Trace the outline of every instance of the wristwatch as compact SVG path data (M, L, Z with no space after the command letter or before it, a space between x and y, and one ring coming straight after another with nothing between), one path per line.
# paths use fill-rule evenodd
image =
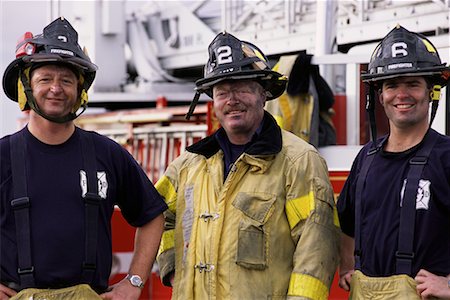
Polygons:
M134 286L142 289L144 286L144 284L140 276L139 275L135 275L127 274L126 277L127 280Z

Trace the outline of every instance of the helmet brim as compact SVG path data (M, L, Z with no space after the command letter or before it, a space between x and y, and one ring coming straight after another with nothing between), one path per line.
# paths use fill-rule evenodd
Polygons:
M20 69L22 69L23 63L22 59L19 58L10 63L6 69L3 75L3 81L2 79L4 93L5 93L8 98L18 103L17 86L18 78Z
M415 76L424 77L432 77L435 79L436 83L444 86L448 84L450 80L450 78L446 79L442 76L443 72L450 72L450 67L441 66L441 67L425 68L413 71L409 69L402 70L394 72L388 72L384 73L372 74L367 73L365 74L361 74L361 78L363 82L368 83L375 83L389 79L405 76L406 77L411 77Z
M33 54L35 55L21 57L16 59L9 64L4 73L3 78L3 88L5 93L8 98L16 102L18 101L17 88L17 84L20 71L34 64L66 64L74 67L84 75L86 91L91 86L95 78L96 70L99 68L94 64L75 57L64 57L60 55L50 54Z

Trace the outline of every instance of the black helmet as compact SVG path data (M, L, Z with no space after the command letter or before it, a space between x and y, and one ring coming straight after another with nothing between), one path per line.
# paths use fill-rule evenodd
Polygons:
M390 31L376 47L371 57L367 73L361 76L363 81L369 83L375 83L387 79L400 76L422 76L431 77L433 83L440 85L446 85L450 78L450 68L445 66L445 63L442 63L438 53L434 45L423 35L409 31L398 24L394 29Z
M52 121L59 122L64 122L75 119L78 115L75 114L79 107L83 107L83 112L87 104L87 91L93 83L96 74L97 66L93 64L87 55L81 48L78 43L78 34L67 20L61 17L55 20L45 27L42 34L34 36L29 32L25 34L24 40L19 42L16 48L16 59L7 67L3 76L3 88L6 95L12 100L19 103L22 110L28 110L31 108L44 117ZM55 118L44 115L37 106L31 92L28 91L30 70L45 64L62 64L72 69L79 77L81 88L80 95L74 110L70 115L63 118Z
M219 82L226 80L249 79L254 80L261 84L265 90L266 94L266 100L271 100L277 98L284 92L287 82L287 78L278 72L271 70L267 59L260 49L254 45L248 42L239 40L234 36L226 32L222 32L215 37L208 48L209 58L204 69L204 78L196 81L196 94L191 104L189 111L186 116L188 120L192 114L199 97L201 93L205 93L212 98L212 87Z
M208 61L204 69L204 78L196 81L196 90L200 92L204 92L211 96L211 90L212 86L224 80L245 79L255 79L265 88L266 92L267 100L271 100L280 96L285 90L287 79L281 74L272 70L271 69L265 56L255 45L238 39L234 36L226 32L222 32L217 35L208 47L209 57Z
M384 80L401 76L421 76L429 78L429 82L433 84L431 96L432 104L430 122L430 128L435 116L438 106L441 86L447 85L450 79L450 68L441 62L438 52L434 45L423 35L409 31L398 24L394 29L390 31L376 47L371 57L369 64L367 73L360 75L363 81L369 84L369 93L367 98L366 109L369 115L369 119L372 141L376 142L375 102L375 88Z

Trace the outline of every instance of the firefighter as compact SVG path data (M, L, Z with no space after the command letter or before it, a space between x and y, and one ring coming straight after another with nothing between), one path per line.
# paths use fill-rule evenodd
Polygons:
M97 68L79 46L77 33L66 19L58 18L45 27L42 35L33 36L27 32L25 40L18 45L15 59L4 72L3 81L4 92L12 100L18 103L22 111L29 111L29 122L24 128L13 134L0 138L0 221L1 227L0 242L0 299L100 299L99 292L102 299L138 299L143 285L149 275L159 244L163 228L163 212L167 207L141 168L131 155L118 144L107 138L93 132L85 131L75 126L73 121L85 108L88 100L87 92L95 77ZM112 259L111 230L110 222L114 209L114 205L118 205L127 221L137 228L134 254L127 277L107 291Z
M367 73L362 75L362 80L370 85L368 109L373 117L375 91L389 121L389 134L376 140L374 122L371 118L372 141L365 145L355 159L348 178L338 199L338 213L343 234L339 285L350 292L350 299L422 299L434 297L450 299L450 138L440 134L430 127L436 112L441 87L449 83L450 68L443 64L434 45L423 35L409 31L398 24L377 46L372 54Z
M264 103L281 95L285 89L286 78L277 72L270 70L266 56L255 46L224 32L218 34L209 46L209 59L205 67L205 76L196 82L197 95L204 92L213 99L214 111L221 126L215 133L191 146L171 164L155 186L170 207L165 213L165 228L157 260L162 281L166 285L173 287L173 299L281 299L290 298L327 299L338 261L339 230L332 189L328 176L326 164L315 148L291 133L280 129L272 116L264 110Z

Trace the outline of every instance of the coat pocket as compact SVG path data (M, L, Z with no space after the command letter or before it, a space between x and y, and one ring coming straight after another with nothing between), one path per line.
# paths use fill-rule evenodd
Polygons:
M249 269L260 270L267 268L267 234L264 225L270 217L276 197L273 195L265 193L239 193L232 204L235 208L239 209L244 215L240 222L238 235L236 259L236 264Z
M267 266L266 251L266 245L265 234L262 228L255 226L246 224L243 222L241 222L238 235L238 243L237 248L236 263L241 266L250 269L264 270Z

